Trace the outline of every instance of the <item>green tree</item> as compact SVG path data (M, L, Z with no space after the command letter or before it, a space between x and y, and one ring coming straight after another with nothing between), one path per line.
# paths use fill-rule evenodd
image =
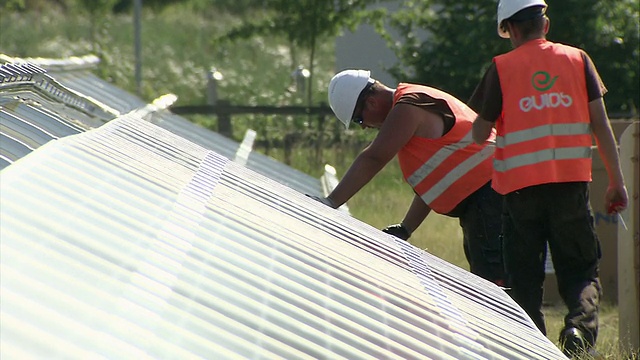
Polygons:
M111 12L114 6L117 2L117 0L75 0L81 7L83 9L89 13L91 27L90 38L94 51L98 51L97 34L104 21L105 15Z
M313 84L315 54L318 42L335 36L345 29L355 29L356 25L366 20L381 29L383 17L387 14L384 9L367 10L367 6L378 1L364 0L299 0L295 1L285 0L253 0L254 9L262 9L264 15L242 23L221 37L217 38L215 42L229 41L249 38L255 35L278 36L284 36L290 45L294 64L296 55L298 49L309 51L309 61L308 68L310 72L309 84ZM307 91L307 102L310 106L313 102L313 92L314 86L308 86Z
M506 51L510 48L508 43L497 38L495 22L496 0L464 0L453 2L443 0L407 1L400 10L392 15L390 22L391 27L397 29L403 41L392 43L399 61L390 71L397 79L422 83L445 90L463 100L468 99L491 60L492 56Z
M442 0L408 1L401 10L392 16L391 25L399 31L404 41L393 47L400 62L390 70L393 75L404 81L415 81L442 88L464 100L470 96L492 58L511 49L509 41L499 38L496 32L496 0L462 0L454 2ZM582 48L587 51L594 61L609 91L606 100L610 113L636 114L640 103L639 68L639 20L636 0L550 0L548 14L551 20L549 40L568 44ZM417 37L419 32L427 32L427 36Z
M585 50L591 56L603 80L609 91L605 98L609 112L619 114L637 114L640 99L639 60L639 43L640 19L636 0L619 0L615 1L601 0L577 0L572 1L561 1L550 3L548 13L551 23L548 39L554 41L579 47Z
M599 30L596 34L595 42L598 46L594 48L591 54L604 82L608 85L609 93L605 98L608 106L612 112L619 112L623 114L638 114L640 105L640 13L637 0L623 0L621 1L601 1L596 5L599 16L595 27Z
M41 11L48 6L53 5L57 6L65 10L67 6L66 1L62 0L0 0L0 9L4 12L10 12L15 11L19 12L30 11Z

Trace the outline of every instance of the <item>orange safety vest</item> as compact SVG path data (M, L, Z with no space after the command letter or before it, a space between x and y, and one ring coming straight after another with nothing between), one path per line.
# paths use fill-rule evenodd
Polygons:
M507 53L494 58L503 95L503 105L501 117L496 122L497 136L492 187L499 193L505 194L527 187L541 184L580 181L591 181L591 135L584 61L580 50L569 46L554 43L541 39L530 41Z
M440 138L430 139L414 136L409 141L398 153L398 160L405 179L429 207L438 213L446 214L453 210L459 203L486 183L491 180L492 166L492 157L494 149L495 130L484 145L476 145L472 138L472 124L476 117L476 113L458 99L442 91L426 86L400 83L396 89L394 96L394 105L403 94L412 93L422 93L434 98L445 100L455 116L455 124L449 132Z

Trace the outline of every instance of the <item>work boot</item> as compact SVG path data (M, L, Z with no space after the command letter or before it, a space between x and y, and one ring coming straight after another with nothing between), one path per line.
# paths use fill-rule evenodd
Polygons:
M560 346L564 354L569 358L573 358L577 356L586 354L590 354L591 347L584 337L583 332L576 328L571 327L565 329L561 332L559 342L560 342Z

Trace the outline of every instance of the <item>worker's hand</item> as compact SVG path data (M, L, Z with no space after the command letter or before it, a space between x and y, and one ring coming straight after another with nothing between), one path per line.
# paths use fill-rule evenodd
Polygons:
M411 233L406 227L404 224L400 223L401 224L396 224L390 225L382 229L383 232L390 234L399 238L403 240L407 240L411 235Z
M327 197L319 197L314 195L304 194L308 197L324 204L325 205L335 209L336 207L333 201Z
M628 202L628 196L626 188L624 185L609 185L606 191L605 196L605 203L607 210L607 214L613 214L618 213L622 211L627 208Z

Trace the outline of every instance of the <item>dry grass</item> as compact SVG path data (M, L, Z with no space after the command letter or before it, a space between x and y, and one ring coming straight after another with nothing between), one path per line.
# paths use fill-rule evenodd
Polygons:
M638 349L632 352L624 351L621 347L622 341L628 341L628 336L619 337L619 316L618 309L615 305L609 304L603 304L600 314L600 323L599 336L596 345L596 350L599 355L597 357L585 355L580 359L632 359L637 360L639 355ZM558 337L563 325L563 320L566 310L563 305L546 306L543 310L546 318L547 332L547 337L558 345Z

